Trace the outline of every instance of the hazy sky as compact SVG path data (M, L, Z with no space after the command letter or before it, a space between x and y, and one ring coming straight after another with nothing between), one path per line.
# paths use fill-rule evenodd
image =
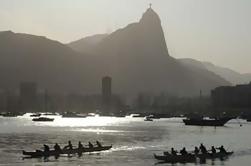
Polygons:
M132 22L138 21L150 2L153 4L153 8L159 15L162 21L162 24L170 54L176 58L193 58L198 60L209 61L222 66L229 67L242 73L251 72L251 17L251 0L0 0L0 31L9 30L16 32L29 33L48 37L65 43L90 35L98 33L109 33Z

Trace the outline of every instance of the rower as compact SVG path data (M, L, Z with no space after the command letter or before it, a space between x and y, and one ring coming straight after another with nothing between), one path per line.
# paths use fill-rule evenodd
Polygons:
M61 150L61 148L58 144L57 142L54 146L54 150L57 152L60 152Z
M195 147L194 152L195 155L199 154L199 149L196 145Z
M72 150L73 149L73 145L72 147L71 141L68 141L68 145L64 147L64 149L68 149Z
M204 154L208 153L206 148L201 142L200 147L200 149L202 153L203 154Z
M216 150L214 146L211 147L212 154L215 154L216 152Z
M44 152L49 152L50 150L49 146L44 144L43 147L44 145Z
M226 155L227 152L224 147L225 146L221 145L220 148L217 149L219 149L221 153L225 153Z
M98 141L96 141L96 143L98 147L102 147L101 143Z
M171 154L173 155L177 155L177 151L174 150L174 148L171 148Z
M82 143L81 142L80 140L78 144L78 149L82 149L83 147Z
M89 148L93 148L93 144L90 142L88 142Z
M181 155L187 155L188 153L186 150L185 146L180 152Z

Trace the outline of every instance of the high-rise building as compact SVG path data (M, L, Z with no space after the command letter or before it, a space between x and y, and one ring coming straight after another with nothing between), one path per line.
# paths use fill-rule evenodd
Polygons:
M37 84L33 82L22 82L20 85L20 106L22 111L27 112L32 112L36 111L37 101Z
M104 112L109 112L110 106L111 108L112 94L112 78L108 76L106 76L102 78L102 100L103 108Z

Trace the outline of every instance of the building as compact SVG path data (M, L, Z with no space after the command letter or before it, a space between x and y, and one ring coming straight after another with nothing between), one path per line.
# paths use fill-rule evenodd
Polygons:
M106 76L102 78L102 106L105 113L106 111L106 113L110 111L109 109L110 109L112 102L111 104L112 100L112 78L108 76Z
M20 85L19 89L20 91L20 107L22 112L36 112L37 108L37 84L33 82L22 82Z
M251 107L251 83L244 85L228 86L224 86L218 87L211 91L211 97L213 106L217 108L229 108L246 109L250 109Z

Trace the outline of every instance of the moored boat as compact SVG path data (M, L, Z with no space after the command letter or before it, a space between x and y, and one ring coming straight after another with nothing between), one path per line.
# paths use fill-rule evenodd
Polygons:
M144 118L144 121L153 121L153 119L151 117L147 116Z
M31 114L30 117L40 117L41 115L41 113L34 113L36 114Z
M38 118L33 118L32 121L46 122L54 121L54 118L40 117Z
M82 114L78 114L73 112L66 112L62 114L62 118L86 118L86 115Z
M223 118L217 118L213 119L197 118L191 118L183 119L183 122L186 124L184 125L189 125L204 126L224 126L228 121L232 119L233 118L227 117Z

